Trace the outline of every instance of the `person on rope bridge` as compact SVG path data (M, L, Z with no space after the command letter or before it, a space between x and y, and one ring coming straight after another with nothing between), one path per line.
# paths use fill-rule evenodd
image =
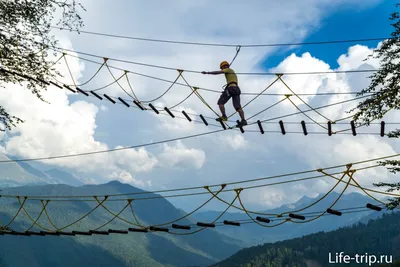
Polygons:
M241 91L238 85L238 79L235 73L230 67L229 63L227 61L223 61L220 65L220 71L215 71L209 72L203 71L202 74L210 74L212 75L225 74L225 76L227 83L224 90L219 99L217 103L223 116L215 120L220 121L227 121L227 117L225 111L225 105L229 100L232 96L232 102L235 109L239 114L241 118L241 122L236 126L241 127L248 124L245 118L244 113L240 103L240 97Z

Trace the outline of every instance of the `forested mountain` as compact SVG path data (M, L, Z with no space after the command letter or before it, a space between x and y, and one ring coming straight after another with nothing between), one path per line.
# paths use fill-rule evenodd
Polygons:
M248 224L242 227L220 227L215 229L218 231L229 236L234 236L246 243L247 246L251 246L290 239L313 233L320 231L332 231L345 226L349 226L357 222L367 216L373 216L370 218L374 218L380 214L369 210L361 212L344 214L339 217L325 216L305 224L285 224L275 228L267 229L255 224ZM345 209L351 207L365 207L366 203L377 204L374 200L364 195L357 193L350 193L341 197L334 207L336 209ZM278 214L285 212L301 209L315 202L321 198L323 194L314 198L304 197L295 203L283 205L277 208L269 210L265 210L264 213L269 214ZM298 213L308 213L325 211L339 196L337 192L332 192L324 199L315 205ZM193 214L194 218L200 221L208 221L218 216L218 211L208 211ZM248 220L249 218L246 213L228 213L222 217L222 220Z
M344 254L354 258L359 253L359 262L361 261L360 256L366 254L378 257L383 256L381 264L391 260L390 255L393 261L400 258L400 215L397 211L389 214L384 214L381 219L374 220L370 220L367 224L361 223L350 227L346 227L333 231L325 233L321 232L294 239L247 248L241 250L231 257L211 267L322 267L332 265L329 263L336 262L334 266L368 266L365 264L361 264L351 260L348 264L342 262L340 265L336 259L336 253L344 252ZM399 266L394 264L388 266Z
M160 233L132 233L128 235L57 237L50 236L42 237L0 236L0 243L8 246L0 246L0 266L25 266L28 261L31 266L54 266L74 255L74 266L86 266L94 262L99 265L134 266L139 263L143 266L203 266L211 264L228 257L243 247L289 239L320 231L328 231L355 223L366 218L374 218L380 214L369 211L344 215L340 217L326 216L307 224L288 224L269 230L254 224L248 224L237 227L224 226L206 230L194 235L182 236ZM83 183L75 176L57 169L41 171L23 162L7 164L8 168L1 174L13 178L7 181L14 181L13 188L3 188L2 194L21 195L101 195L143 191L134 187L116 182L100 185L85 185L77 187L65 185L67 184L79 185ZM155 200L133 202L133 207L141 222L147 225L153 225L172 220L183 215L183 211L177 209L164 199L153 199ZM55 225L64 225L81 216L95 206L93 202L55 202L48 206L49 214ZM112 218L113 216L100 208L88 218L81 221L76 225L81 230L87 231ZM335 207L337 209L359 206L363 208L367 202L373 203L370 198L357 193L351 193L342 197ZM318 200L322 195L315 198L304 197L295 203L284 205L272 210L266 210L265 213L279 213L303 208ZM0 202L0 219L4 222L10 221L20 205L15 201L10 201L3 198ZM188 220L179 221L179 224L192 224L198 221L213 221L220 213L216 211L194 213ZM338 197L338 193L332 193L316 205L302 212L312 212L324 210ZM32 223L23 211L12 225L16 230L26 230ZM29 201L25 205L33 218L39 215L40 209L37 203ZM227 213L220 220L234 220L249 219L244 213ZM109 228L126 229L132 225L115 220ZM121 209L122 203L111 202L105 205L116 213ZM47 228L53 228L44 215L37 223ZM10 257L22 249L26 252L23 257ZM15 187L19 184L47 184L38 186L27 186ZM277 257L291 254L288 249L284 254L271 253ZM43 247L48 254L60 255L54 258L44 255ZM123 217L132 219L132 215L124 211ZM96 258L83 256L96 253ZM149 193L146 197L155 196ZM70 228L65 231L76 229Z
M17 267L21 266L44 267L63 266L62 262L68 262L68 266L189 266L195 264L204 266L217 262L234 254L240 247L236 245L239 241L220 235L210 228L193 235L182 236L170 233L159 232L119 234L112 234L108 236L95 235L89 236L20 236L0 235L0 262L2 267L7 266ZM29 186L9 188L3 188L2 194L17 195L52 195L63 196L68 195L95 196L126 193L145 192L134 187L114 181L103 185L88 185L77 187L62 185ZM178 210L164 198L157 198L152 200L132 202L133 209L140 222L144 225L154 225L171 221L182 216L182 212ZM59 228L76 220L96 206L97 202L61 201L51 201L47 207L49 218ZM64 229L63 231L87 231L95 229L114 217L103 208L98 208L95 212L72 227ZM0 201L0 219L3 224L7 224L18 210L20 206L16 200L2 197ZM32 222L22 209L20 214L10 226L17 231L24 231L31 226ZM41 210L40 201L28 200L24 206L29 215L36 219ZM109 225L100 229L105 231L109 229L126 230L134 226L116 219ZM118 201L105 202L105 207L115 213L120 212L126 203ZM45 213L37 223L45 228L54 229ZM132 211L128 209L119 215L130 222L134 222ZM178 224L191 224L196 223L183 218ZM159 197L154 194L146 194L145 197ZM188 232L183 230L175 230L174 233L183 233ZM41 231L36 226L30 231Z

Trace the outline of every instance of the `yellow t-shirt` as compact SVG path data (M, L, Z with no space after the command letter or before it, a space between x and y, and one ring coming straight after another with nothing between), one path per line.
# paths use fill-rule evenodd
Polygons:
M224 72L225 76L228 86L228 87L233 86L238 86L238 80L237 76L234 71L230 68L226 68L222 70ZM230 84L228 83L231 83L234 82L237 84Z

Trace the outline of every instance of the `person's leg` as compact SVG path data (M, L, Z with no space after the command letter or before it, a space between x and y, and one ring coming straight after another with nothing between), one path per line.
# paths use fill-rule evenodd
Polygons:
M226 116L224 104L220 104L218 105L221 112L222 116Z
M226 121L227 119L227 118L224 105L229 101L230 97L225 91L221 94L221 95L217 103L222 114L221 118L218 118L215 120L220 121L222 118L222 121Z
M244 112L241 106L240 99L240 94L239 94L232 97L232 102L235 109L239 114L241 118L241 126L247 125L247 120L246 122Z
M242 108L240 108L237 110L242 120L246 120L245 119L244 113Z
M236 96L231 99L233 99L234 107L239 114L241 118L241 126L247 125L247 120L246 122L244 112L240 105L240 96Z

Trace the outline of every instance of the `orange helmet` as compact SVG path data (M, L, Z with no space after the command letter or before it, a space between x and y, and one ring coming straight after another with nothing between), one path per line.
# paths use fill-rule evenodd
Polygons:
M224 61L220 63L220 69L223 69L221 68L227 65L229 66L229 63L226 61Z

